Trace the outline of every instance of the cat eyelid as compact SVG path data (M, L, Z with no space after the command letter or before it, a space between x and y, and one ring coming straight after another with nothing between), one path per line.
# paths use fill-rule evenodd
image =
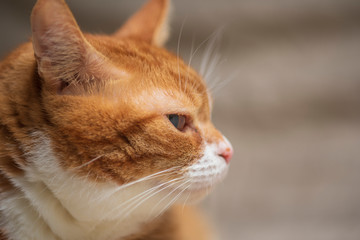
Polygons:
M164 116L173 115L180 115L186 117L187 120L191 118L191 114L187 112L177 111L168 111L163 113Z
M169 111L163 114L165 116L171 115L175 115L184 116L186 120L186 123L191 123L193 118L192 119L192 114L186 111Z

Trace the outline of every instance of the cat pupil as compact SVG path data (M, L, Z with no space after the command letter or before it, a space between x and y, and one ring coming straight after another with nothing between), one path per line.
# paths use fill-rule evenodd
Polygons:
M179 115L174 114L170 114L168 117L171 123L176 127L178 126L179 120Z
M185 125L185 116L183 116L175 114L169 114L168 117L169 120L174 126L175 127L179 130L182 131Z

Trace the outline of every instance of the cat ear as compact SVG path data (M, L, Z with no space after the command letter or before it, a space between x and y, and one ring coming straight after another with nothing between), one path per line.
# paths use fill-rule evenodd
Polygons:
M158 46L162 46L168 38L169 33L168 20L170 0L149 0L147 4L146 4L125 23L114 35L115 37L122 38L131 38L143 40Z
M38 64L38 70L40 75L44 80L46 85L50 90L54 90L58 93L63 91L68 86L80 83L88 82L92 79L89 74L89 70L92 66L97 65L102 62L102 57L85 39L71 12L63 0L38 0L32 12L31 18L32 36L32 40L34 51Z

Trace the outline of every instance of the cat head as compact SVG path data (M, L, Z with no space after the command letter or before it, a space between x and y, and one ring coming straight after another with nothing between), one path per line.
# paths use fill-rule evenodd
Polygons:
M37 71L42 83L41 93L43 109L47 117L47 123L42 132L42 136L36 135L40 144L49 148L55 160L51 163L47 160L38 160L38 170L43 174L59 175L59 169L73 178L78 178L90 184L111 184L124 188L131 185L144 184L148 189L161 185L166 193L188 193L191 199L198 199L205 195L212 186L224 177L233 152L231 145L226 139L212 124L210 115L211 109L211 99L203 79L179 58L161 47L165 42L168 35L167 18L169 4L168 0L151 0L139 11L134 15L112 36L83 34L70 11L63 0L38 0L31 17L32 27L32 41L37 64Z

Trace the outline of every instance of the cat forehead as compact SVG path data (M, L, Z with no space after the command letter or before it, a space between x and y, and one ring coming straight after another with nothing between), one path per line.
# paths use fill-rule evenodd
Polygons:
M175 113L182 114L194 114L201 105L202 103L201 98L199 97L193 101L186 95L178 92L169 91L164 89L155 88L147 90L141 91L140 90L139 94L132 98L131 102L135 104L140 108L147 111L155 112L163 114Z
M184 112L186 107L189 112L204 105L209 105L209 99L206 86L202 78L190 67L185 64L182 60L166 50L140 41L124 39L123 41L105 36L95 36L91 35L87 36L91 45L99 52L107 58L113 67L117 69L114 73L119 72L128 74L115 74L107 81L105 94L113 97L124 96L129 99L145 108L155 108L161 111L166 111L166 108L171 108L179 112ZM98 71L105 70L103 68Z
M92 46L115 66L131 73L145 73L150 76L162 72L166 72L168 76L179 78L179 75L187 74L187 81L196 81L199 83L203 84L200 77L197 74L192 68L187 66L181 59L165 49L145 42L134 39L118 39L110 36L94 35L87 34L86 37Z

